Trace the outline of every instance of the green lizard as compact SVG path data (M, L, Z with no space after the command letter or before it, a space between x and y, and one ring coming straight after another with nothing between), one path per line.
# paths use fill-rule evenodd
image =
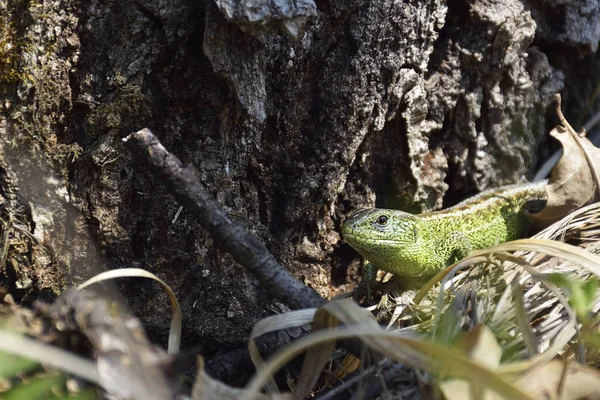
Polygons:
M367 260L378 268L410 281L420 282L431 277L445 268L470 254L473 250L483 248L522 237L530 226L531 205L537 205L535 211L539 211L540 201L545 202L547 197L546 182L533 183L512 185L486 191L445 210L417 215L410 214L402 211L376 208L359 211L347 219L342 226L342 234L345 240Z

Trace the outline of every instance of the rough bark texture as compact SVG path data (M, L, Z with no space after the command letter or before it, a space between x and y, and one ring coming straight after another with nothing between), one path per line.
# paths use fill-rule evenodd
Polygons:
M592 96L598 82L597 49L600 36L600 11L596 1L504 1L378 0L282 1L138 0L134 1L0 0L0 177L1 213L7 244L1 254L0 291L12 293L24 302L55 294L105 269L139 265L159 275L175 289L184 310L184 347L202 343L207 359L224 349L241 347L255 321L281 309L255 279L214 245L195 219L184 210L174 219L179 206L158 181L125 150L121 138L147 126L173 154L197 167L207 188L230 215L258 236L290 272L326 297L343 290L354 277L355 254L340 242L338 227L348 211L374 204L417 211L440 206L447 190L453 198L487 187L516 181L529 174L536 161L536 150L552 123L552 95L564 88L563 101L574 120ZM152 283L129 281L119 285L122 293L156 342L165 342L169 322L168 301Z

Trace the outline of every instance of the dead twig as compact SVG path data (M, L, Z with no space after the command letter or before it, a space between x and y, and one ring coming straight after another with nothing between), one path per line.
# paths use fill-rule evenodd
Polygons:
M131 152L145 162L176 199L197 218L203 227L208 230L215 244L231 254L236 261L254 274L257 278L273 296L294 309L318 307L326 302L317 292L303 284L281 266L260 240L236 223L230 220L226 213L212 196L206 190L197 171L191 166L184 167L179 159L169 152L149 129L145 128L128 136L124 141Z

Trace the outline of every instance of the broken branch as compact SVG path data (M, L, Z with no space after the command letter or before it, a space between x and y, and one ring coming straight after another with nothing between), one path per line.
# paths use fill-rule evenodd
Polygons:
M197 218L202 226L207 229L216 245L224 249L240 264L254 274L257 278L274 297L285 303L292 309L319 307L326 301L315 291L299 281L279 264L259 239L231 220L214 198L209 194L202 183L198 172L191 166L184 167L179 159L168 151L149 129L145 128L124 139L129 150L145 162L176 199Z

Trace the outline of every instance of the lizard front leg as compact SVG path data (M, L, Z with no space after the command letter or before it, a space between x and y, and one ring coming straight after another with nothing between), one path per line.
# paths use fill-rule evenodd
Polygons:
M461 260L473 252L473 246L469 238L461 231L457 231L446 236L437 242L434 250L437 254L438 258L444 263L440 265L438 272L447 267Z

